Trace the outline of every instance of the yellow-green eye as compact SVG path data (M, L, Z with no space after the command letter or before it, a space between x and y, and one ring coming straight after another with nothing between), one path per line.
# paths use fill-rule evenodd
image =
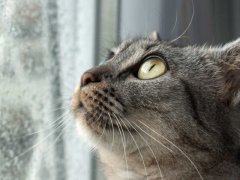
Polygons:
M144 80L156 78L162 75L166 72L167 68L165 63L163 59L159 57L153 57L151 58L150 58L145 62L141 65L138 71L138 75L137 75L139 79L143 79Z

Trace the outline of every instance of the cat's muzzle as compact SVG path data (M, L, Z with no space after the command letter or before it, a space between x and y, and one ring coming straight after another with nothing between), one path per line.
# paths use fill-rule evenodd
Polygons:
M87 126L95 130L99 128L103 128L110 129L117 125L113 121L118 117L123 115L124 109L122 104L117 96L116 90L105 82L99 82L97 83L93 83L86 86L80 87L78 86L75 91L72 98L72 111L76 118L77 119L85 121Z

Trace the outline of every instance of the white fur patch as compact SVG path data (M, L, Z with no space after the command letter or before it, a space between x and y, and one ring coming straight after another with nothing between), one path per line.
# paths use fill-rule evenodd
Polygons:
M240 89L234 98L233 97L232 105L235 106L240 102Z

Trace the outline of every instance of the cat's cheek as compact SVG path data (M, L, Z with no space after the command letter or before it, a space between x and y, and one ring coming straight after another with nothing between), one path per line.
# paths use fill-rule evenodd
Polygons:
M100 136L92 131L94 130L92 130L87 126L86 121L83 120L85 119L77 118L76 121L77 130L79 134L79 135L84 142L85 143L89 146L93 148L94 149L98 149L102 147L103 146L103 142L100 141L99 137Z
M91 129L88 128L85 121L80 117L79 116L76 120L76 125L78 133L82 140L91 147L94 147L94 143L92 142L95 142L96 136L95 138L93 131L92 133Z

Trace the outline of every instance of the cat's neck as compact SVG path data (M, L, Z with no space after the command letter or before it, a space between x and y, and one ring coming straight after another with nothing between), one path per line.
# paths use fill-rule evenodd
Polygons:
M174 154L162 156L161 157L157 155L157 159L151 155L147 148L145 153L142 149L142 158L137 151L128 155L126 161L124 154L117 155L112 152L108 151L99 151L100 158L102 163L104 172L106 176L107 180L146 180L162 180L160 179L169 180L194 179L212 179L216 178L220 180L227 179L230 177L237 179L240 178L240 170L239 166L231 161L229 161L230 157L223 158L216 162L210 160L204 159L204 154L198 155L202 157L202 161L195 164L196 167L185 157L179 154ZM194 159L193 161L198 161Z
M147 176L150 176L150 174L146 176L146 171L151 172L151 176L155 176L156 180L160 178L159 170L154 167L156 166L150 167L151 162L150 161L150 159L146 159L146 155L141 157L145 159L143 164L143 159L137 154L133 153L130 155L125 156L122 152L121 156L119 153L118 155L112 152L104 150L100 150L99 153L100 159L102 163L105 176L106 175L106 180L113 180L111 179L118 180L145 180Z
M150 150L146 148L145 150L141 148L141 155L139 154L139 150L126 156L123 154L115 155L117 154L107 151L99 151L100 158L103 165L103 169L106 176L107 180L147 180L145 179L152 180L159 180L161 179L176 180L176 177L180 177L184 179L192 179L192 177L199 176L191 166L190 164L185 162L187 161L181 156L170 154L166 154L160 157L155 151L155 157Z

